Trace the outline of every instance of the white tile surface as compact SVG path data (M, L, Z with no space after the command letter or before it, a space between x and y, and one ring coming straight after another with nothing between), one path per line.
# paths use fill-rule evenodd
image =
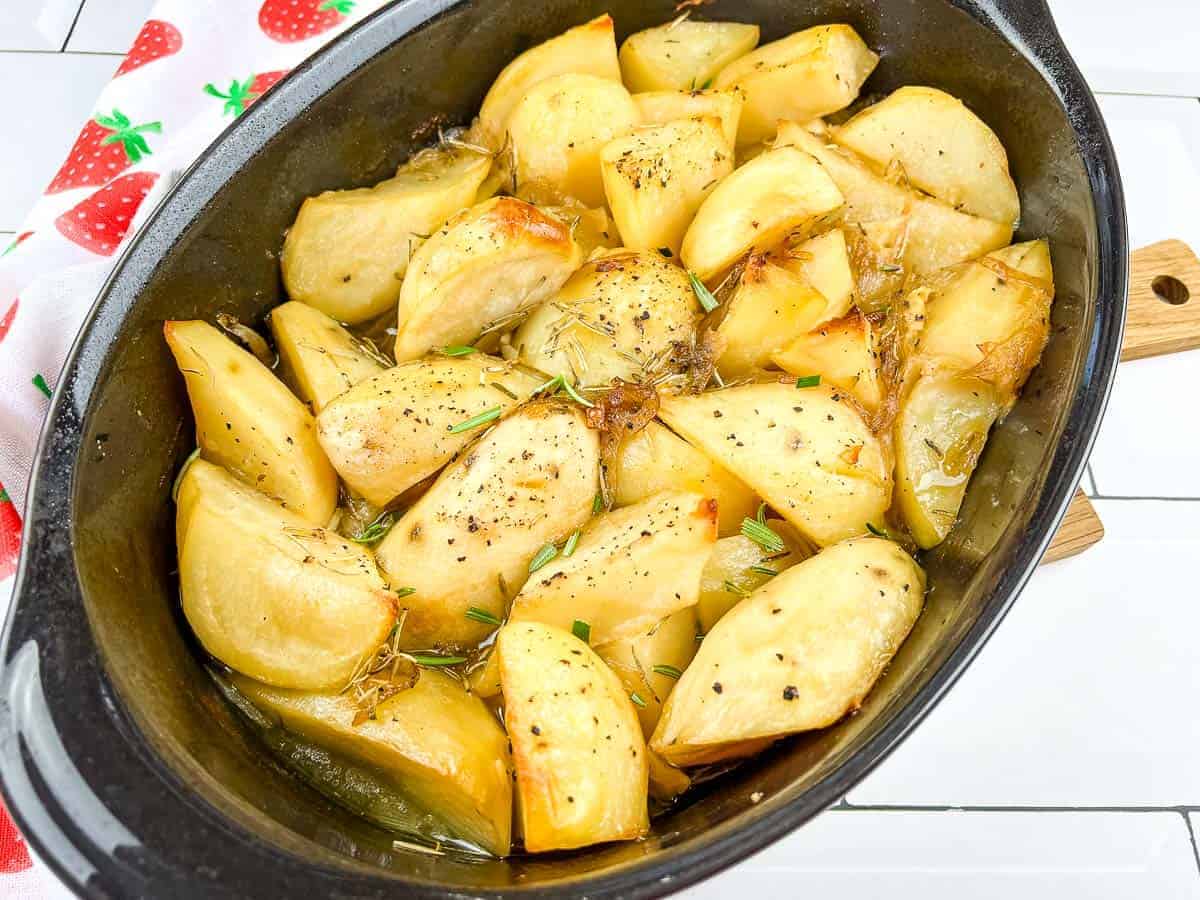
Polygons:
M88 0L84 5L67 46L68 51L77 51L126 53L154 4L154 0Z
M60 50L68 36L72 23L83 0L3 0L0 4L0 50Z
M9 91L6 96L5 115L9 121L21 123L21 128L5 129L0 149L0 230L16 230L25 215L58 169L92 109L93 102L118 64L114 57L64 54L0 54L0 84L38 84L38 91Z
M1134 6L1113 0L1048 0L1063 38L1093 89L1099 91L1196 96L1200 95L1200 56L1196 52L1195 40L1200 34L1200 4L1193 0L1143 0Z
M1200 883L1184 817L1177 813L878 812L830 811L809 825L737 867L679 896L688 900L746 897L763 900L804 897L872 898L889 897L929 900L1064 900L1071 897L1092 900L1181 900L1200 896Z
M981 806L1200 806L1200 717L1195 714L1200 668L1195 639L1200 632L1200 603L1196 591L1195 560L1200 557L1199 505L1178 501L1100 501L1094 504L1106 528L1106 539L1085 553L1041 568L992 638L952 690L908 740L847 797L851 804Z
M1200 378L1200 351L1122 364L1115 389L1091 462L1100 495L1200 497L1200 466L1195 465L1200 439L1200 416L1170 414L1164 403L1173 385L1195 384ZM1100 101L1116 147L1127 197L1131 244L1134 248L1175 236L1200 249L1200 120L1200 101L1179 99L1104 96Z

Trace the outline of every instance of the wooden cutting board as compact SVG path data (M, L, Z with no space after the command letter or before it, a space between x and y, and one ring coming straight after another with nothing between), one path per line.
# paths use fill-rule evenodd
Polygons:
M1200 261L1190 247L1178 240L1168 240L1139 249L1131 255L1130 292L1121 360L1126 361L1200 348ZM1082 491L1078 490L1057 533L1042 560L1046 563L1077 554L1098 542L1103 537L1104 528L1091 503Z

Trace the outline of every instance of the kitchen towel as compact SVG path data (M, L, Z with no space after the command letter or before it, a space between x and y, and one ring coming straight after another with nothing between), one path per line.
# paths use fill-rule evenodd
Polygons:
M77 331L127 242L191 163L239 115L299 63L352 24L387 4L385 0L160 0L102 92L57 173L0 259L0 612L6 613L20 544L21 517L37 440L58 376ZM31 863L28 848L0 808L0 898L43 898L69 896L47 871Z

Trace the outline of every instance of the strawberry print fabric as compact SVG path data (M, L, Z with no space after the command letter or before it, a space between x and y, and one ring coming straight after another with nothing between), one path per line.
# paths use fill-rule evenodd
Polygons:
M160 0L106 86L96 85L99 95L71 148L63 147L63 163L9 247L0 249L0 612L6 612L19 553L28 477L40 429L65 358L83 320L124 247L188 166L227 126L302 61L348 27L388 3L381 0ZM0 805L0 898L53 898L69 896L32 853Z

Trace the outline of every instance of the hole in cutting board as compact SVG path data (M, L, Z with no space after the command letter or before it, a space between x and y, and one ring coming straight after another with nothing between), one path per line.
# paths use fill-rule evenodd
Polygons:
M1152 281L1151 288L1156 296L1163 302L1173 305L1183 305L1190 299L1190 291L1184 283L1175 277L1167 275L1159 275Z

